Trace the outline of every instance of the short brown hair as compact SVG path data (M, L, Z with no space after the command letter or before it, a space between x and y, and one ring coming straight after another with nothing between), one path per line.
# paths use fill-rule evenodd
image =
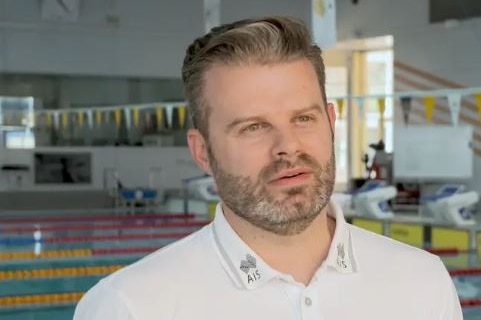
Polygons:
M300 20L289 17L272 16L256 19L248 19L239 21L213 28L209 33L195 40L187 49L182 69L182 76L184 84L184 88L193 127L199 130L204 137L208 139L208 122L209 108L203 97L204 77L209 68L216 64L232 65L249 64L267 64L290 61L305 58L309 59L315 69L324 101L326 104L325 85L325 70L320 48L312 42L311 36L305 24Z

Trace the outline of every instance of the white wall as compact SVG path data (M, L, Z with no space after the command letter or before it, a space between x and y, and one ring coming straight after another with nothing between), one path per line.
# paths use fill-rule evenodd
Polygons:
M387 35L394 35L394 49L395 59L409 64L440 76L448 78L465 86L479 86L481 82L481 63L479 57L481 50L481 18L477 18L461 21L457 27L447 28L442 24L429 24L429 0L359 0L357 5L353 5L351 1L343 0L337 1L338 37L341 40L353 39L359 37L363 38Z
M221 23L231 22L236 20L254 17L259 17L267 15L289 15L294 16L303 20L307 23L310 23L311 7L311 0L250 0L245 0L241 1L237 0L221 0Z
M100 190L104 188L104 171L108 168L115 168L118 172L121 181L125 187L144 187L148 186L149 171L160 168L159 185L162 189L171 188L180 188L182 184L182 179L203 174L193 162L189 150L185 147L137 148L108 147L96 148L58 148L40 148L33 150L14 150L0 149L0 166L7 164L15 164L26 165L30 167L30 171L23 175L21 186L16 186L5 172L0 171L0 191L12 190L33 191L85 191ZM45 152L92 152L92 183L88 185L34 185L33 156L34 151Z
M90 75L123 75L153 77L179 77L181 64L187 45L196 37L203 33L203 2L199 0L178 0L174 1L164 0L119 0L113 1L81 0L78 22L53 22L41 20L41 1L1 0L0 5L0 72L21 73L73 74ZM110 18L118 19L118 25L109 21Z
M130 76L159 77L179 77L181 65L187 45L204 32L203 0L117 0L113 1L81 0L79 17L76 22L61 22L41 21L41 1L1 0L0 5L0 72L19 73L31 73ZM272 14L285 14L297 16L309 23L311 0L248 0L244 1L232 0L222 0L220 4L220 19L222 23L242 18ZM118 22L112 22L112 18Z
M80 16L76 22L50 22L41 20L41 1L2 0L0 4L0 72L49 73L95 75L118 75L156 77L178 77L185 50L188 44L204 31L203 10L203 1L197 0L120 0L112 1L80 0ZM455 28L446 28L441 24L429 25L428 0L360 0L356 6L347 0L337 0L337 12L338 38L342 40L391 34L395 36L395 58L450 78L467 86L481 83L481 64L477 58L481 48L481 18L463 21ZM296 16L310 23L311 0L244 0L222 0L221 5L221 23L228 22L238 19L269 14L286 14ZM108 21L112 18L118 19L118 25Z

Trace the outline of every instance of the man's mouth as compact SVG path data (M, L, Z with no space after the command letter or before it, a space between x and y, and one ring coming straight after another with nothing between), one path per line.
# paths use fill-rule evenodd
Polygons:
M270 181L271 184L278 185L286 185L304 183L310 176L313 171L308 168L295 168L283 170L274 176Z

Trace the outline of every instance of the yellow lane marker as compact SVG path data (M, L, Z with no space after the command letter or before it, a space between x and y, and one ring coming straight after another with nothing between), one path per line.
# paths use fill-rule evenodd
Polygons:
M123 267L123 265L113 265L109 266L100 266L78 267L65 268L47 269L22 270L8 271L0 271L0 280L26 279L33 278L46 278L69 277L87 276L107 274L113 273Z

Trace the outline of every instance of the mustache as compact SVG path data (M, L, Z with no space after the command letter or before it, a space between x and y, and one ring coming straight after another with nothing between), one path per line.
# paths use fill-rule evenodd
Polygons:
M311 156L302 152L294 162L289 161L284 159L280 159L273 162L267 165L261 170L259 175L260 179L264 181L268 181L274 176L283 170L301 166L303 167L307 167L311 168L315 173L321 170L321 165Z

